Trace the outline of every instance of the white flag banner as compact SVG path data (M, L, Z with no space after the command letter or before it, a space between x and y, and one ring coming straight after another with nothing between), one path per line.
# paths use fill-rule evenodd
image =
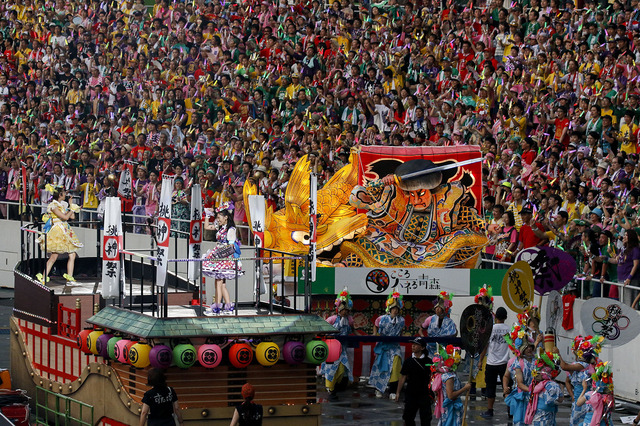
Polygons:
M122 248L121 202L118 197L107 197L105 200L105 209L103 239L102 250L103 265L102 270L102 294L105 299L119 297L120 288L119 283L125 278L121 269L120 252Z
M171 205L172 193L174 186L174 176L165 175L162 176L162 185L158 208L157 228L156 233L158 245L156 255L157 260L156 271L156 284L159 286L165 286L166 282L166 277L171 226Z
M264 196L260 195L248 195L249 211L249 215L254 236L255 247L260 248L264 247L264 238L266 207ZM258 259L255 263L256 276L260 280L256 284L256 289L262 294L267 293L266 283L264 279L264 274L260 273L262 269L263 261Z
M133 164L129 162L125 162L124 167L120 175L118 190L118 194L125 199L129 200L133 199Z
M191 193L191 210L190 221L189 252L188 259L198 259L202 257L201 249L202 235L202 192L199 184L194 184ZM196 280L200 278L201 262L188 262L188 280Z
M310 229L310 252L311 256L310 263L310 281L315 283L316 277L316 253L317 231L317 190L318 182L316 173L311 173L310 178L310 200L309 207Z

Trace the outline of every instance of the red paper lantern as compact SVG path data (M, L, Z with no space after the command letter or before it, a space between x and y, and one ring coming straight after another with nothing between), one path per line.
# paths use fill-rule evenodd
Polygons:
M326 359L326 363L332 363L336 361L340 358L342 347L340 341L335 339L329 339L325 341L328 347L328 355Z
M245 368L250 365L253 359L253 352L249 344L245 343L236 343L231 346L229 353L229 360L232 366L239 368Z
M88 340L89 334L94 330L90 329L85 329L80 332L77 337L77 342L78 346L83 353L87 354L91 354L88 344L89 342Z

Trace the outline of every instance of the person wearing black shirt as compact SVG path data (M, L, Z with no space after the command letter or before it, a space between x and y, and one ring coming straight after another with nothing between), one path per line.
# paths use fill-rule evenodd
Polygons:
M255 396L255 391L253 387L250 383L246 383L241 390L241 394L245 401L240 405L236 407L230 426L262 426L263 410L262 405L254 403L253 399Z
M160 369L153 368L148 371L148 384L153 388L145 393L142 400L143 405L140 417L140 426L147 424L150 426L175 426L175 421L173 415L175 414L181 426L183 423L181 412L179 408L177 396L173 388L166 385L166 379L164 374Z
M415 425L415 416L418 411L420 412L420 421L422 425L430 425L432 417L431 407L432 403L432 394L429 387L431 379L431 372L430 365L433 361L426 355L426 342L424 338L418 337L411 341L412 345L412 356L404 361L402 367L396 397L396 403L399 399L400 391L406 381L407 385L405 392L405 405L402 418L407 426L411 426Z

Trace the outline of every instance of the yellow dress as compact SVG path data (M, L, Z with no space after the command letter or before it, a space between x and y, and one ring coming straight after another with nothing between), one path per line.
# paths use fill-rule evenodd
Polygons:
M46 240L46 249L47 253L55 253L59 254L76 252L84 246L80 241L67 222L57 217L53 210L55 208L62 212L66 212L69 208L58 201L53 201L48 205L47 212L53 220L53 224L49 231L45 234ZM43 250L45 249L45 243L44 238L40 237L39 242Z

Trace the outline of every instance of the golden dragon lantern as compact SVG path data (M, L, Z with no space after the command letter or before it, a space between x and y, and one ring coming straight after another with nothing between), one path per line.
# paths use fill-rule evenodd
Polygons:
M481 197L480 167L473 158L479 158L481 152L475 147L466 151L450 152L423 148L412 149L391 147L363 147L362 150L352 150L349 163L342 168L318 191L317 208L317 235L316 254L323 265L363 267L402 267L431 268L455 267L470 268L475 266L480 252L487 242L484 222L478 213ZM309 186L310 160L305 156L294 165L285 193L285 207L277 211L267 205L264 228L264 248L304 255L310 250L303 237L309 233ZM247 180L244 187L244 203L248 206L248 195L258 195L258 188L253 180ZM471 163L470 167L456 166Z

